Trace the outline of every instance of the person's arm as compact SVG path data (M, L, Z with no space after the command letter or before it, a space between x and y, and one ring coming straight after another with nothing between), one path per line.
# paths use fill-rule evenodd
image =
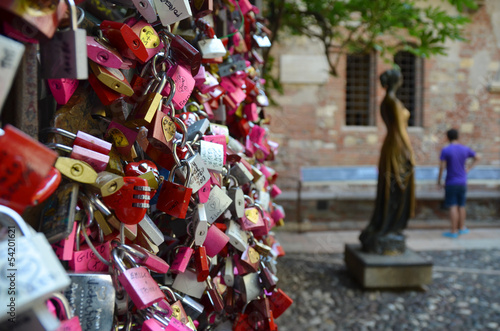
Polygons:
M480 157L478 155L474 155L471 159L473 160L466 166L466 172L468 173L477 163L478 161L479 163Z
M441 184L442 176L443 172L446 167L446 162L445 160L441 160L440 163L439 172L437 181L437 185L440 187L444 186Z

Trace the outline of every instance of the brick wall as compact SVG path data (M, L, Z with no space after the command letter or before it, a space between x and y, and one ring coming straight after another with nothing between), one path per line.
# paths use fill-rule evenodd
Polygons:
M500 93L489 93L488 88L490 83L500 79L500 24L496 18L500 16L500 5L490 0L480 10L470 15L473 22L465 29L465 37L470 41L461 43L448 43L449 53L445 56L439 56L425 60L423 126L410 128L409 132L418 165L437 165L441 148L446 144L445 132L452 126L460 129L462 143L470 145L482 156L482 165L500 165ZM385 135L385 127L377 110L376 127L348 127L344 126L345 108L345 59L341 58L339 64L339 77L329 77L323 84L285 84L285 95L272 94L279 106L266 108L266 112L272 119L270 130L270 138L280 143L280 153L273 165L280 174L279 185L285 189L295 189L300 167L305 166L374 165L378 162L380 147ZM303 55L322 54L318 44L303 38L282 40L272 51L279 64L280 56L286 54ZM376 62L378 76L390 66L380 59ZM381 101L385 92L377 80L377 106ZM313 65L304 60L303 71Z

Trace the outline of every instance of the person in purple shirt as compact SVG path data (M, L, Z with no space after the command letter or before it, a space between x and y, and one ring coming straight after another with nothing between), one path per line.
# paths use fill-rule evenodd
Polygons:
M465 227L466 211L465 207L467 186L467 174L479 160L479 156L477 156L474 150L466 146L462 145L458 142L459 134L456 129L451 129L447 131L447 136L450 144L442 149L440 157L440 167L437 182L438 186L442 187L441 179L444 169L446 169L445 190L445 205L449 210L449 216L451 224L451 231L442 233L444 237L456 238L461 234L465 234L470 231ZM468 158L472 159L472 162L467 163Z

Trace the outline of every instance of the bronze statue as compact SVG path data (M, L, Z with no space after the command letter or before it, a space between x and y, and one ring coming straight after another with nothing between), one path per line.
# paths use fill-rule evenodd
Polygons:
M404 253L405 249L405 237L402 232L406 227L409 218L414 216L415 200L414 167L414 156L407 130L410 113L396 96L396 92L402 83L402 76L399 70L392 69L384 72L380 77L381 84L386 90L386 94L380 108L382 118L387 128L387 134L382 146L378 169L379 171L375 207L370 223L362 232L359 238L362 244L363 250L367 252L388 255L394 255Z

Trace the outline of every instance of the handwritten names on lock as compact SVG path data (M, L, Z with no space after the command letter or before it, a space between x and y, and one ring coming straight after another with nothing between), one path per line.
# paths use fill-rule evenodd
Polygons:
M176 128L175 124L168 116L164 116L161 121L163 133L166 141L169 142L174 138L176 132Z
M72 283L64 292L65 297L67 298L74 314L79 317L82 330L94 331L101 330L110 330L113 323L113 319L115 300L115 289L112 282L111 275L101 274L94 274L89 273L85 274L70 274Z
M92 250L89 248L78 251L74 251L73 258L69 263L70 268L77 272L91 271L93 272L104 271L108 271L108 266L103 263L99 259ZM101 255L105 260L109 260L110 252L110 243L109 242L96 246L96 249Z
M211 191L207 202L205 205L205 209L208 223L212 224L219 216L223 214L230 205L232 201L222 189L217 186L214 186Z
M210 174L203 160L199 154L194 155L196 156L191 157L188 161L191 165L191 177L190 181L188 185L193 191L194 194L200 189L208 182L210 178ZM182 175L185 179L187 174L187 169L182 168Z
M154 0L155 5L162 24L162 25L167 26L182 20L188 17L192 16L191 8L187 0Z
M208 169L221 172L223 168L224 162L224 148L221 144L213 143L202 140L200 143L200 154Z
M160 41L159 37L155 31L151 26L144 26L141 30L139 37L142 42L145 46L146 48L151 49L155 48L159 46Z

